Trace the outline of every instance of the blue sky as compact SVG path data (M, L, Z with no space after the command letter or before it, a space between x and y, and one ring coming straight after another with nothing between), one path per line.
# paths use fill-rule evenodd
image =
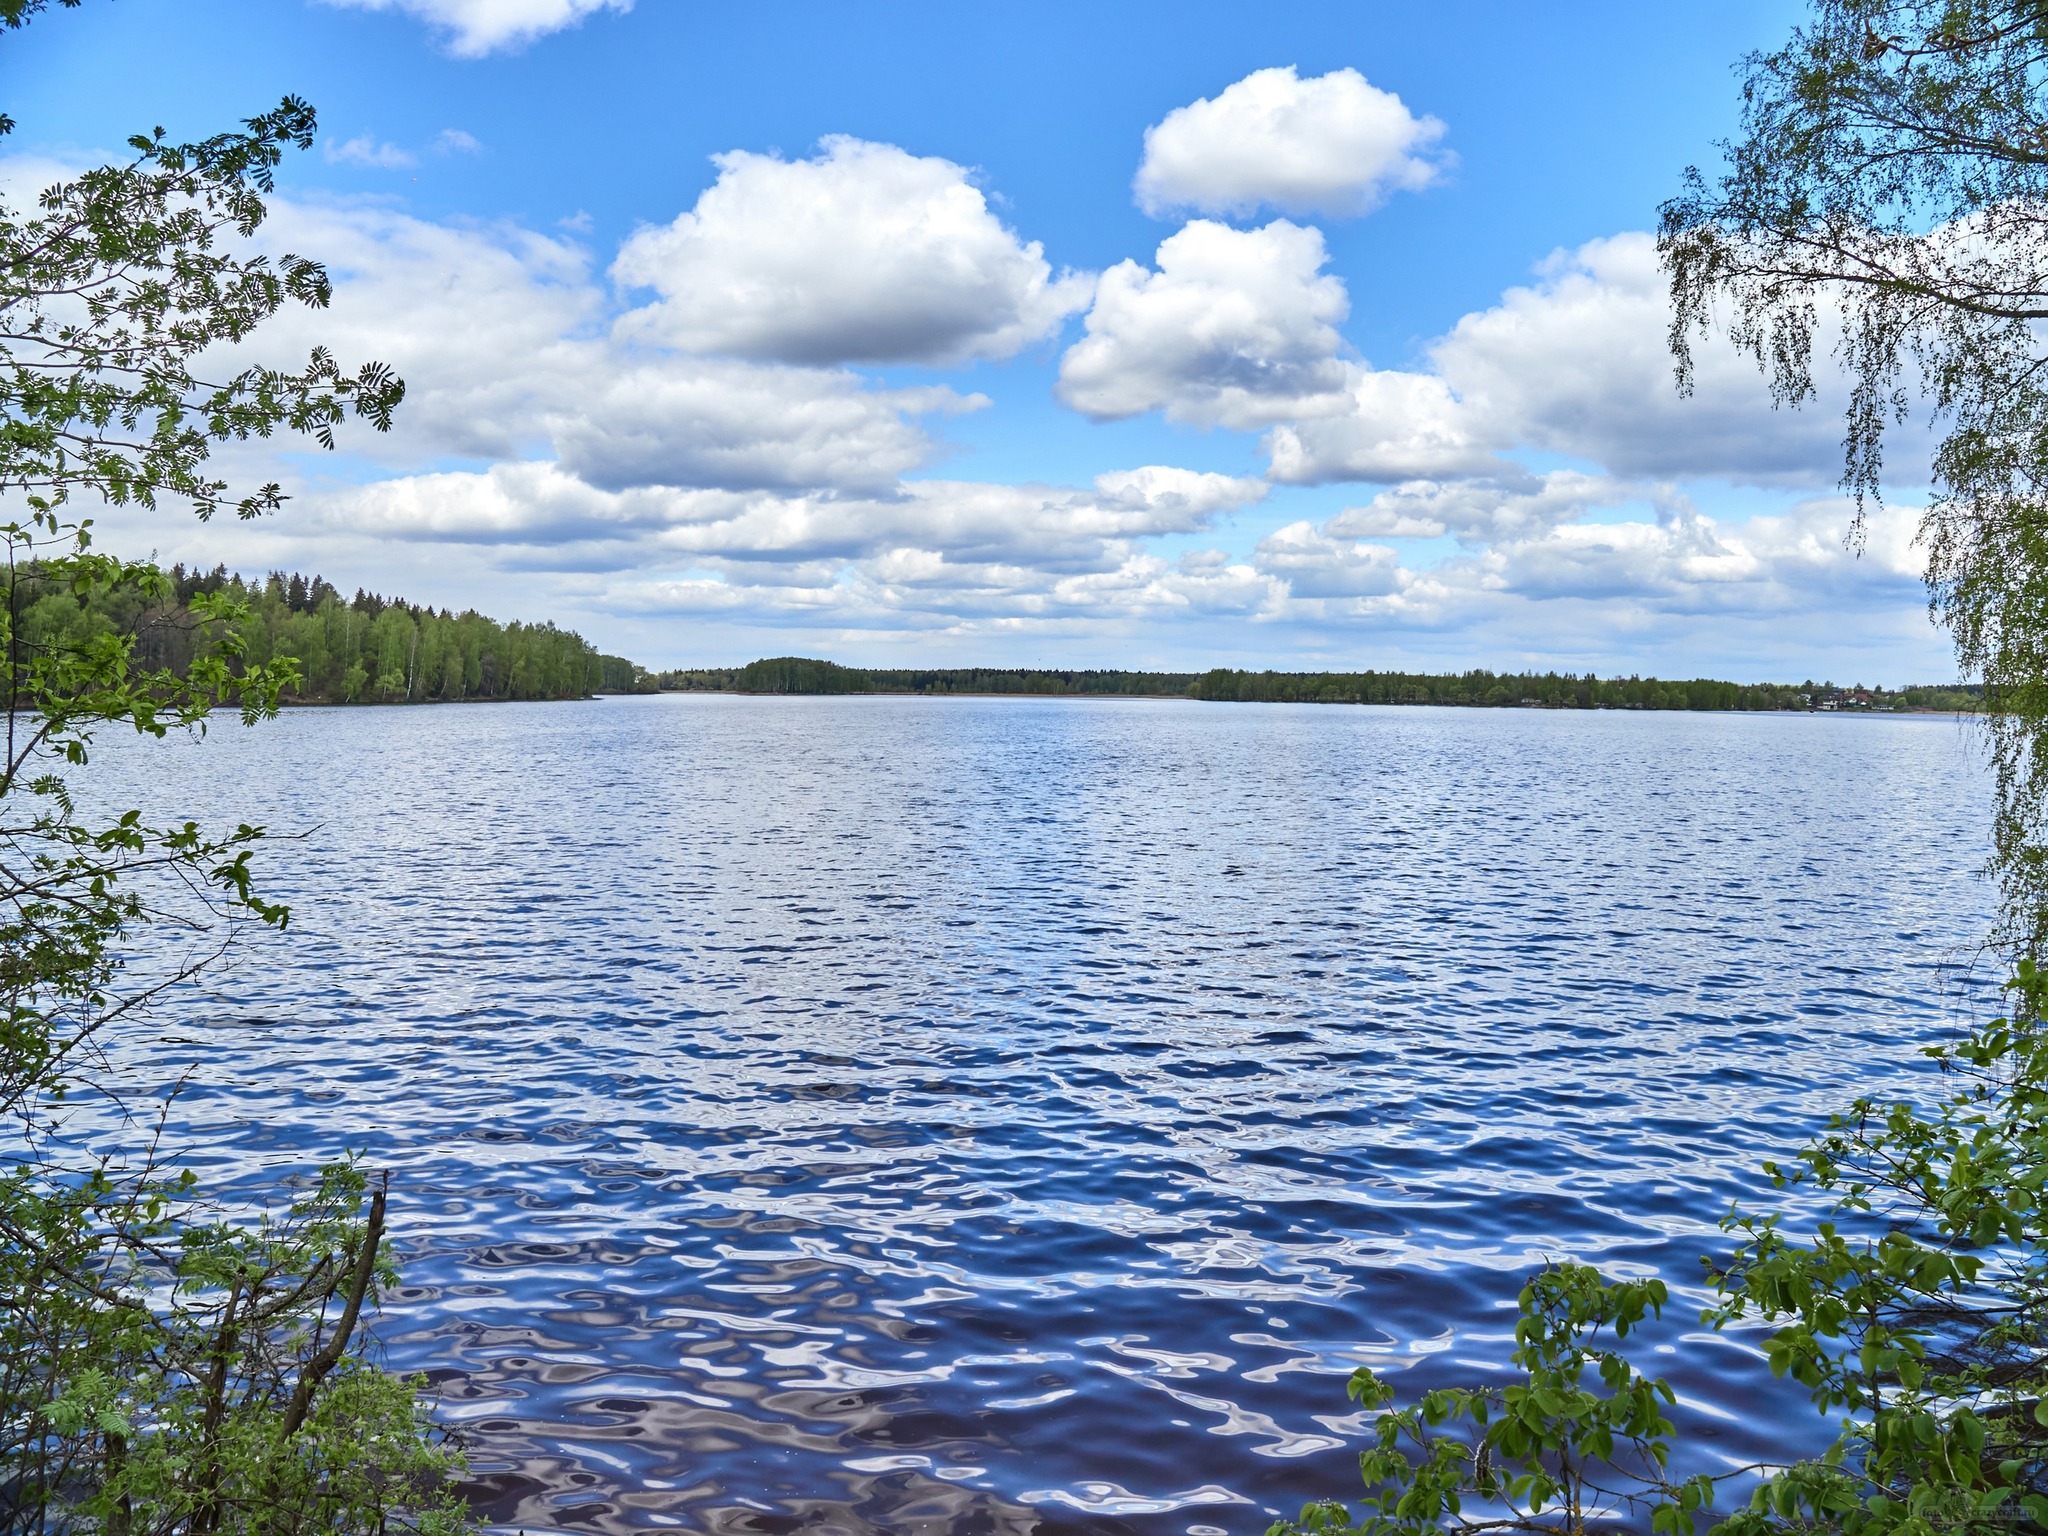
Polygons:
M194 137L296 92L320 108L324 143L287 164L266 242L328 260L339 282L333 312L280 317L256 353L279 358L316 341L397 363L413 390L399 432L337 454L232 455L234 473L286 479L294 502L263 526L198 528L168 513L103 521L121 544L252 570L284 565L430 602L560 621L652 665L721 663L792 651L874 663L1451 668L1474 665L1898 682L1952 671L1916 579L1914 453L1858 556L1842 547L1838 416L1772 411L1749 363L1710 352L1694 401L1671 396L1649 228L1681 172L1734 128L1734 59L1783 38L1798 8L1460 5L716 6L627 0L89 0L4 40L12 196L154 124Z

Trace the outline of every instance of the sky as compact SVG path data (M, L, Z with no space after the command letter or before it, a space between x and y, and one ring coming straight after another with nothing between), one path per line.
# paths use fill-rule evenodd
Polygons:
M95 514L106 547L250 573L290 569L430 605L561 624L656 669L802 653L862 665L1579 671L1896 685L1955 673L1921 586L1925 447L1909 436L1890 453L1892 482L1854 545L1841 480L1841 388L1824 368L1817 403L1775 410L1753 361L1709 341L1690 398L1675 391L1653 238L1658 204L1736 128L1738 58L1785 39L1794 4L1032 4L714 5L674 0L89 0L0 38L0 105L19 122L0 169L10 206L154 126L195 139L299 94L321 113L318 145L287 160L257 244L328 264L333 306L280 313L244 352L282 366L314 346L395 365L409 386L395 431L347 430L335 452L283 440L219 457L237 487L280 480L292 499L254 524L112 508Z

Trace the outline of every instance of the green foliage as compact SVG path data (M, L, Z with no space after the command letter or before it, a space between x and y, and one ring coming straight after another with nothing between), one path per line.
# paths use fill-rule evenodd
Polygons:
M418 1383L385 1373L345 1350L370 1287L396 1278L382 1237L383 1195L376 1195L364 1220L364 1175L352 1163L333 1164L281 1219L223 1221L193 1197L190 1176L115 1178L102 1168L75 1184L53 1183L17 1166L0 1189L0 1450L0 1528L19 1533L87 1529L147 1536L193 1533L459 1531L464 1512L446 1489L461 1460L425 1420Z
M113 1026L191 976L246 930L285 927L290 913L257 894L250 860L263 829L149 824L134 810L95 822L80 815L65 774L88 765L99 732L202 732L234 705L248 724L270 715L303 678L296 655L275 648L249 593L236 586L181 593L172 574L93 551L87 524L59 521L74 491L152 508L169 495L210 516L227 491L205 468L214 445L289 429L331 446L333 428L351 413L385 428L404 386L377 363L348 376L322 351L295 375L252 366L213 382L191 372L290 301L324 305L328 280L315 262L243 257L284 147L311 144L313 113L292 99L240 132L185 146L139 136L134 160L46 190L31 218L0 210L0 488L27 512L0 531L6 557L0 659L7 710L0 784L0 1530L126 1536L286 1536L455 1530L466 1518L447 1488L461 1461L426 1422L417 1386L373 1367L361 1319L390 1270L383 1197L351 1160L330 1163L283 1215L208 1203L124 1111L95 1134L79 1103L107 1090L100 1049ZM44 7L44 0L0 0L0 23L15 28ZM273 485L234 503L245 517L280 504ZM124 962L139 951L152 957L139 981Z
M1431 1392L1416 1406L1383 1414L1362 1466L1370 1491L1363 1520L1328 1502L1273 1530L1394 1532L1504 1520L1520 1528L1575 1532L1604 1508L1647 1509L1654 1532L1691 1533L1721 1484L1747 1473L1757 1478L1748 1503L1713 1528L1727 1536L1821 1529L1861 1536L1910 1536L2048 1522L2048 1023L2048 975L2025 962L2011 984L2016 1008L1953 1046L1929 1048L1950 1088L1929 1110L1859 1099L1787 1165L1764 1165L1777 1188L1809 1187L1834 1197L1834 1216L1806 1237L1787 1232L1782 1216L1732 1213L1723 1226L1742 1238L1727 1267L1711 1272L1721 1302L1703 1318L1714 1327L1766 1323L1769 1370L1804 1386L1818 1412L1840 1422L1837 1442L1817 1461L1666 1481L1674 1431L1657 1403L1673 1401L1664 1383L1642 1379L1617 1352L1590 1344L1599 1327L1612 1324L1617 1339L1666 1300L1660 1281L1604 1285L1592 1270L1569 1266L1539 1274L1522 1293L1513 1362L1525 1379L1503 1389ZM1353 1377L1352 1396L1375 1408L1391 1401L1391 1388L1364 1370ZM1581 1383L1587 1368L1597 1369L1607 1397ZM1462 1439L1437 1433L1464 1420L1474 1427Z
M642 667L626 658L608 655L597 655L594 664L594 691L610 693L651 693L659 690L656 678Z
M26 24L27 20L47 7L48 0L0 0L0 25L10 29L17 29ZM70 8L77 8L83 0L57 0L60 5Z
M316 123L311 107L289 98L239 131L180 146L158 132L132 138L133 162L93 170L43 191L36 215L19 218L0 208L0 488L21 491L38 510L61 504L75 491L95 491L106 502L154 507L162 494L185 499L203 519L215 511L227 486L204 470L213 445L292 429L333 447L333 429L351 412L387 429L405 386L383 364L368 363L351 376L321 349L295 374L254 365L217 381L193 374L202 353L242 341L289 300L323 308L331 298L327 273L317 262L290 255L276 264L241 252L264 218L263 194L286 147L311 145ZM271 484L237 501L238 515L250 517L281 505L282 492Z
M581 698L597 691L652 692L655 679L628 659L601 655L578 635L549 624L500 623L472 610L456 614L364 592L347 601L324 579L274 573L258 584L218 569L204 573L177 565L168 572L168 585L140 608L122 595L90 593L73 602L38 602L25 611L26 629L38 635L100 629L134 632L139 658L180 676L206 663L220 630L202 618L208 604L224 596L237 604L240 649L252 662L283 667L295 674L283 684L282 697L289 701L338 703Z
M1932 607L1953 633L1964 672L1979 679L1997 786L1990 869L2000 881L2001 938L2012 952L2036 958L2048 940L2048 458L2048 237L2048 9L2030 0L1818 0L1785 47L1743 60L1743 127L1716 182L1689 171L1684 193L1663 207L1660 246L1675 305L1670 339L1681 388L1690 388L1693 338L1722 331L1755 359L1781 405L1814 399L1814 350L1828 343L1849 384L1844 482L1862 505L1881 492L1884 438L1920 405L1942 436L1933 460L1936 495L1921 523ZM1742 1244L1716 1282L1722 1302L1710 1322L1771 1324L1770 1369L1801 1384L1842 1432L1826 1458L1773 1472L1722 1529L1738 1536L1786 1527L1916 1533L2048 1522L2048 1268L2042 1207L2048 1054L2041 1017L2048 988L2029 958L2012 984L2014 1013L1935 1055L1952 1090L1928 1111L1860 1099L1773 1180L1834 1195L1834 1218L1812 1234L1787 1234L1781 1216L1730 1215Z
M44 513L33 527L0 526L6 562L0 632L7 706L4 760L0 760L0 846L14 856L0 858L0 1113L35 1124L43 1098L61 1101L65 1073L111 1020L138 1008L190 972L180 967L151 987L116 998L109 989L121 970L115 947L127 932L148 921L231 933L248 922L282 928L290 915L252 888L249 857L262 829L248 825L210 835L193 823L153 828L133 811L96 828L81 823L57 765L84 766L96 731L112 725L160 738L175 729L199 731L222 701L237 701L247 724L275 712L279 691L294 678L288 663L248 664L237 626L247 613L230 594L211 594L193 618L211 634L206 655L182 675L134 665L134 636L100 623L54 630L29 618L48 603L73 612L145 607L169 590L163 572L92 551L86 529L74 531L67 549L54 514ZM153 904L144 892L168 886L191 898L181 912ZM38 558L36 534L60 540L60 555Z
M2042 235L2048 184L2048 12L2032 0L1819 0L1784 48L1743 61L1743 127L1716 182L1689 171L1684 193L1663 207L1660 246L1675 302L1671 338L1682 387L1690 387L1692 338L1722 329L1757 360L1780 404L1814 398L1814 349L1829 344L1849 382L1844 483L1863 501L1880 493L1885 433L1909 419L1917 395L1942 436L1932 464L1937 494L1921 523L1932 605L1954 636L1963 670L1983 683L1998 798L1992 866L2002 888L2003 937L2013 951L2038 952L2048 936L2048 652L2048 372L2048 239Z
M1788 1238L1778 1216L1732 1215L1726 1225L1745 1239L1717 1284L1725 1301L1709 1318L1718 1327L1755 1318L1778 1325L1766 1345L1773 1373L1800 1382L1822 1413L1846 1412L1842 1437L1825 1462L1782 1472L1759 1487L1751 1511L1729 1523L1735 1536L1783 1521L1831 1522L1855 1532L2003 1524L2017 1511L2048 1524L2048 1353L2048 1028L2048 977L2025 961L2012 983L2014 1011L1953 1046L1928 1048L1953 1088L1925 1114L1906 1104L1858 1100L1788 1166L1765 1164L1777 1187L1812 1187L1837 1197L1836 1213L1856 1230L1826 1221L1810 1241Z
M1523 1379L1502 1388L1433 1390L1410 1408L1385 1410L1378 1419L1374 1445L1361 1455L1361 1471L1370 1491L1356 1520L1342 1503L1310 1504L1298 1522L1278 1521L1267 1536L1372 1536L1505 1525L1580 1533L1593 1516L1648 1509L1654 1531L1692 1534L1699 1511L1712 1504L1712 1480L1703 1477L1672 1484L1664 1474L1675 1429L1663 1412L1676 1398L1664 1380L1644 1378L1601 1336L1607 1331L1616 1342L1669 1301L1664 1282L1653 1280L1605 1284L1596 1271L1581 1265L1553 1265L1532 1277L1521 1292L1512 1360ZM1368 1369L1359 1369L1348 1384L1351 1397L1369 1408L1385 1408L1395 1395L1392 1386Z
M66 1112L97 1085L98 1043L111 1026L194 974L246 929L284 928L290 913L255 890L250 861L261 827L209 835L192 822L154 828L132 810L98 826L80 820L62 771L87 765L97 733L112 726L160 738L174 730L203 731L225 702L238 704L245 724L272 715L298 674L290 658L252 659L246 643L255 615L235 588L195 594L185 613L196 655L182 671L139 664L137 630L112 616L157 613L176 591L167 572L93 552L87 534L43 512L32 526L0 528L8 556L0 637L9 707L0 806L0 1123L13 1128L0 1158L0 1530L119 1533L451 1531L463 1518L446 1489L462 1463L425 1420L416 1387L369 1365L359 1320L379 1278L391 1279L380 1192L363 1217L364 1175L351 1162L332 1164L279 1221L200 1202L191 1173L169 1173L153 1143L114 1142L79 1164ZM124 958L142 933L191 935L191 958L127 985Z

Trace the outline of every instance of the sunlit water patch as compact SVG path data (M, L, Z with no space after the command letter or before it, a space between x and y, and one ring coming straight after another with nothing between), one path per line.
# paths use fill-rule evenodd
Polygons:
M171 1124L214 1182L263 1181L353 1146L394 1171L393 1220L409 1284L386 1300L378 1332L391 1363L426 1372L470 1442L481 1510L524 1531L1254 1532L1313 1495L1353 1492L1363 1423L1342 1388L1357 1363L1397 1372L1405 1389L1485 1379L1503 1367L1519 1276L1566 1255L1694 1289L1643 1350L1682 1392L1693 1457L1722 1465L1821 1443L1820 1425L1739 1340L1698 1331L1697 1274L1730 1201L1768 1195L1755 1169L1857 1092L1911 1085L1910 1051L1983 1007L1985 791L1964 730L1951 720L1593 714L1023 700L693 698L301 713L195 744L110 743L91 772L94 797L307 834L267 855L267 884L295 904L294 924L122 1041L128 1073L159 1090L190 1069Z

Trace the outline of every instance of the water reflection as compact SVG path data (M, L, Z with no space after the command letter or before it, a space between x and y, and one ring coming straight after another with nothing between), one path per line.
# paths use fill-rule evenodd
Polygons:
M397 1170L393 1212L409 1285L386 1299L380 1337L392 1362L425 1371L472 1444L477 1495L492 1521L524 1531L1253 1532L1310 1496L1353 1488L1362 1420L1341 1388L1359 1362L1433 1386L1499 1369L1517 1276L1565 1254L1691 1286L1729 1200L1757 1194L1754 1165L1852 1094L1901 1077L1906 1045L1954 1022L1986 899L1972 879L1983 791L1951 723L957 700L660 698L593 705L306 713L194 748L110 753L96 793L314 831L275 866L297 913L292 933L126 1044L139 1087L199 1065L175 1115L215 1179L258 1179L349 1144ZM1743 1339L1699 1334L1688 1303L1645 1340L1682 1394L1695 1456L1746 1459L1817 1438L1800 1398L1771 1384Z

